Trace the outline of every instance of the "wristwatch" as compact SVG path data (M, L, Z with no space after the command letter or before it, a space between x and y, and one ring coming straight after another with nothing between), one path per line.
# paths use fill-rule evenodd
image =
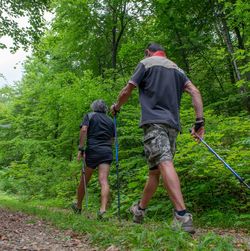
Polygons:
M81 153L84 153L85 151L84 147L78 146L78 151L81 151Z
M205 118L203 117L199 118L196 118L196 123L195 121L194 128L195 132L196 132L202 127L204 127L205 123Z

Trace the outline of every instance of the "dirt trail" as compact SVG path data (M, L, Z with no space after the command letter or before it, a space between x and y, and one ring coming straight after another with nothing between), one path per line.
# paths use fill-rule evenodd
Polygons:
M210 227L212 228L207 228L201 229L203 228L198 228L195 233L194 238L198 238L200 236L209 232L211 232L221 236L222 237L229 237L232 241L236 250L243 251L249 251L250 249L250 237L249 232L248 230L238 229L224 229L214 228Z
M43 251L95 251L100 250L96 247L91 247L87 237L76 233L70 230L64 231L57 229L47 222L39 219L37 217L28 215L20 212L13 212L6 209L0 208L0 251L12 251L16 250ZM198 227L196 234L192 237L195 239L208 232L212 232L224 237L227 236L231 237L234 243L236 250L250 250L250 236L247 230L228 229L206 228L202 229ZM117 251L118 249L111 245L106 251Z
M93 251L98 249L90 246L88 242L87 237L82 235L78 235L71 231L64 231L56 229L47 222L41 220L33 216L31 216L18 212L11 212L6 209L0 208L0 251L26 250L35 251L39 250L48 251L77 251L88 250Z

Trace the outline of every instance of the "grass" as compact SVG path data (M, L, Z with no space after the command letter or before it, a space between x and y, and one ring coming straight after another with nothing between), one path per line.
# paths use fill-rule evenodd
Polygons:
M230 209L226 211L220 211L215 209L213 210L209 210L206 212L202 212L202 214L196 214L192 211L195 226L200 227L205 227L232 229L236 228L245 229L246 231L250 231L250 224L249 226L250 218L250 213L238 213L234 211L230 211ZM31 200L22 198L21 200L26 203L33 206L38 207L42 205L43 207L52 208L57 207L55 208L68 209L72 202L65 202L65 200L61 199ZM146 216L145 222L153 222L153 223L166 221L171 220L172 214L171 209L166 210L166 215L163 216L156 213L151 212L151 207L148 208ZM97 212L99 208L99 204L95 202L100 199L92 195L89 199L89 206L93 212ZM131 216L126 207L126 212L124 212L124 207L121 211L122 217L124 219L131 219ZM109 210L110 217L116 217L116 213L115 210Z
M208 212L207 212L202 215L201 214L198 218L198 222L195 224L198 226L214 227L227 228L237 228L244 229L249 232L250 229L250 223L249 225L250 219L250 215L249 213L245 213L237 214L233 211L221 212L217 210L212 210Z
M89 213L88 217L81 215L74 215L69 211L60 209L56 210L47 207L35 205L31 203L18 200L18 198L10 197L4 194L0 194L0 206L15 211L20 211L37 216L40 218L50 222L60 229L71 229L76 232L87 235L91 244L104 250L111 245L118 247L122 250L183 250L205 250L233 250L232 240L228 238L223 238L215 234L211 233L195 238L181 231L173 231L167 223L153 222L149 222L142 225L138 225L131 222L123 220L119 222L117 219L113 218L106 222L97 221L93 215Z

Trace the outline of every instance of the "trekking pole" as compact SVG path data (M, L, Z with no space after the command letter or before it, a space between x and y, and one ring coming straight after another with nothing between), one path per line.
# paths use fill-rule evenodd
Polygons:
M194 133L197 138L209 149L209 151L213 153L217 158L218 159L225 165L227 169L231 171L236 178L249 189L250 189L250 187L238 173L228 164L210 147L198 134ZM191 128L190 131L191 133Z
M118 197L117 201L118 205L118 216L119 222L121 218L120 217L120 190L119 173L119 162L118 153L119 147L118 143L117 130L117 125L116 116L115 114L114 119L115 136L115 143L116 159L116 167L117 183L117 193Z
M86 177L85 169L86 165L85 158L83 157L82 171L84 186L85 195L85 199L86 209L88 209L88 194L87 190Z

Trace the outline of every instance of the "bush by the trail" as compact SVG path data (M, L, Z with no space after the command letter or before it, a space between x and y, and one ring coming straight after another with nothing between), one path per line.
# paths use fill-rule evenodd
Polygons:
M205 211L215 210L240 212L245 213L249 210L250 203L246 187L242 186L232 173L202 144L197 144L191 137L188 130L192 125L193 119L192 110L182 110L183 132L178 136L177 145L177 150L175 158L175 165L181 180L182 188L187 206L189 210L199 214ZM225 117L221 115L217 115L212 111L205 112L206 122L206 134L205 139L242 177L246 178L246 183L250 181L249 171L248 167L250 163L249 154L249 136L250 126L248 116L244 113L236 117ZM140 197L147 177L148 168L143 156L143 149L141 145L140 137L135 136L131 145L121 144L120 162L121 172L121 182L124 213L133 201L137 201ZM165 191L161 181L161 185L158 189L149 206L148 215L156 217L165 218L166 214L170 214L172 206ZM130 121L125 127L132 129ZM130 134L128 134L128 143L131 137ZM112 179L115 181L115 171ZM116 205L114 201L113 208L115 209ZM126 141L126 136L121 141ZM121 118L121 124L125 121ZM141 136L142 132L137 133ZM123 128L120 128L122 134Z
M247 1L209 1L209 6L207 1L142 1L137 4L133 1L120 1L51 1L54 14L48 30L32 48L33 54L25 62L23 79L14 86L0 88L0 186L3 190L20 195L28 199L41 199L67 206L74 197L80 174L81 164L76 162L76 158L80 124L83 114L89 112L89 106L96 99L103 98L110 107L117 99L118 93L130 78L137 64L143 57L144 49L150 41L160 42L165 48L168 58L177 63L200 90L203 98L206 122L206 140L249 184L250 180L249 167L249 128L249 96L250 43L248 33L249 14ZM195 117L190 96L183 94L181 109L183 132L178 138L175 165L180 177L185 200L189 210L195 213L212 212L219 216L221 212L245 213L249 211L249 200L246 191L235 178L202 144L198 145L189 135L188 130L194 122ZM149 171L143 153L142 130L138 128L140 113L137 89L127 103L122 108L118 118L120 153L121 212L125 218L128 206L140 198ZM149 206L148 215L161 219L165 218L172 206L161 184ZM95 175L89 186L89 206L95 210L98 206L100 189ZM115 163L113 163L110 176L111 190L111 210L114 214L117 208ZM191 13L182 9L192 9ZM15 34L16 38L21 38L20 34ZM4 79L0 72L0 81Z
M60 142L56 146L53 141L45 141L24 140L22 141L12 141L11 146L14 151L13 160L9 156L2 160L1 184L3 190L24 196L29 199L59 199L66 207L74 197L80 174L81 164L74 160L69 161L63 152L55 156L54 152L59 153L58 149L65 149L72 146L70 141ZM197 144L187 132L193 121L192 109L182 110L183 133L178 136L175 165L180 177L184 196L189 210L196 213L213 210L227 211L230 207L230 211L243 213L249 211L249 201L246 190L226 168L202 144ZM138 128L139 108L128 105L118 117L120 183L121 191L121 213L126 217L128 207L140 198L147 177L148 167L143 153L142 130ZM206 111L206 133L205 140L243 177L249 182L249 133L250 129L249 118L243 113L236 117L225 117L221 115L217 115L212 111ZM172 206L161 184L149 206L148 215L157 218L166 218L166 214L170 214ZM110 176L111 192L111 208L114 214L117 209L117 197L116 184L117 186L115 163L113 163ZM96 174L89 185L90 207L97 208L99 202L98 198L100 190ZM2 146L10 144L7 142L1 141ZM73 152L77 152L75 145Z

